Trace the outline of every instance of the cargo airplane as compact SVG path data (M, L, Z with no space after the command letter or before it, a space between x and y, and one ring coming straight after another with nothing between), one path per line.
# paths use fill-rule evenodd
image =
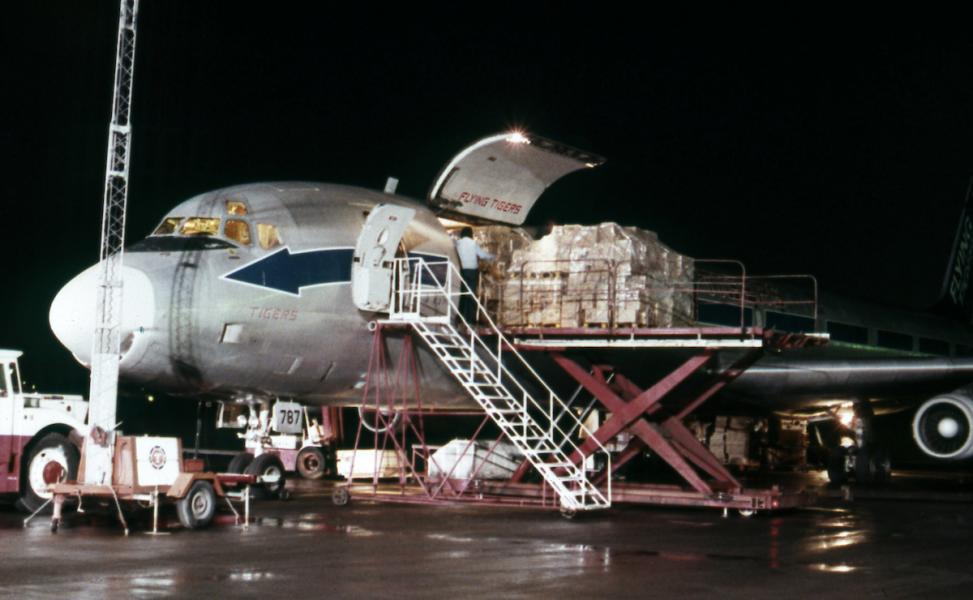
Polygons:
M124 297L121 377L126 383L173 394L264 407L280 397L309 405L355 405L361 402L371 344L370 324L383 315L373 298L389 297L388 257L402 256L457 263L453 240L440 219L445 216L472 223L520 225L545 189L564 175L600 165L603 159L539 137L516 133L491 136L461 151L438 176L425 203L395 195L392 186L384 192L339 185L300 182L239 185L202 194L174 206L150 235L126 249L124 259ZM772 310L748 310L747 323L784 330L826 332L832 337L829 346L764 356L726 390L726 395L761 404L781 413L810 415L852 404L866 424L873 408L904 402L919 406L911 431L921 451L939 460L973 457L973 393L966 386L973 382L973 328L965 321L846 302L822 296L814 318ZM49 321L56 336L82 365L89 365L97 272L94 265L67 283L52 302ZM420 348L419 359L425 406L466 409L474 404L426 348ZM964 211L948 273L945 300L966 311L973 246L973 218ZM856 471L859 480L879 480L887 474L888 462L880 447L871 447L864 434L850 462L844 453L831 474L836 480ZM720 315L699 318L719 324ZM393 353L402 340L390 339Z

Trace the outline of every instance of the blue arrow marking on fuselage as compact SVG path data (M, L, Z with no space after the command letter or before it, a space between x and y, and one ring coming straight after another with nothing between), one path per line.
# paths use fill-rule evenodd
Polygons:
M353 248L332 248L303 251L291 253L289 247L285 246L280 250L252 262L224 275L223 278L254 286L271 289L299 297L301 288L318 285L350 282Z

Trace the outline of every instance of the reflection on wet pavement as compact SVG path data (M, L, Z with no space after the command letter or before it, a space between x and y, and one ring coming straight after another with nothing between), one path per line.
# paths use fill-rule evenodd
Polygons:
M226 525L195 533L173 528L170 535L154 537L136 533L126 539L111 520L77 516L55 537L43 523L22 530L19 513L0 511L0 577L3 593L15 597L100 598L326 596L331 597L492 597L623 596L760 597L798 592L802 596L834 597L838 584L841 594L954 597L973 587L966 554L973 533L973 520L962 516L968 505L880 503L834 505L752 518L724 518L716 511L676 509L621 509L568 521L548 512L475 507L437 507L358 503L342 509L319 499L298 499L285 503L256 503L250 530Z

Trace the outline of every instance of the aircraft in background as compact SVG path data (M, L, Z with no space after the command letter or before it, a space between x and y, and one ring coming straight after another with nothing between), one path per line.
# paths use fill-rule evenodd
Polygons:
M448 163L433 185L426 203L396 195L392 186L384 192L339 185L300 182L239 185L202 194L174 206L150 235L125 250L121 377L124 382L171 394L265 407L277 399L291 399L306 405L354 405L361 404L371 346L370 323L382 317L374 298L388 298L392 285L388 259L404 256L457 264L453 242L442 216L471 223L521 225L544 190L567 173L599 166L604 159L539 137L516 133L491 136L467 148ZM888 475L888 456L870 440L868 424L874 408L920 405L912 429L919 448L934 459L959 459L973 456L973 394L964 386L973 381L973 328L967 323L939 316L883 308L822 296L816 314L810 317L785 310L746 308L744 323L787 331L828 332L832 342L825 347L794 350L763 357L725 391L729 397L761 404L776 412L806 417L833 413L837 407L853 405L861 423L854 452L834 452L842 463L830 470L837 480L853 471L860 480L880 480ZM82 365L89 365L98 266L93 266L72 279L56 296L49 312L52 331ZM419 347L418 358L425 407L466 408L476 406L427 348ZM970 266L973 261L973 221L965 210L945 283L949 303L968 311ZM719 324L726 316L712 306L699 320ZM401 337L388 340L393 353L401 347Z

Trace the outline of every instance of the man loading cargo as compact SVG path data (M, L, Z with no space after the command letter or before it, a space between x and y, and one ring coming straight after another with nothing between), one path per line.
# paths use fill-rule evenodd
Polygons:
M494 256L480 247L473 238L473 231L471 227L465 227L461 230L460 235L455 244L460 263L462 278L473 294L478 296L478 273L479 259L493 260ZM476 304L470 295L465 294L460 297L460 313L467 323L472 325L476 316Z

